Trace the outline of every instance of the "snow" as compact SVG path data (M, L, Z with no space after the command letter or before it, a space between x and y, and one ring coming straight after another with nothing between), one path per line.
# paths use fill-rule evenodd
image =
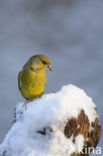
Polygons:
M70 155L74 152L80 152L82 149L84 145L84 136L80 134L75 138L75 143L73 143L72 139L73 141L72 135L69 139L65 137L64 133L64 129L66 125L67 120L73 117L78 117L79 113L83 109L89 120L91 124L91 122L95 121L97 114L94 108L96 107L91 98L87 96L85 92L81 89L73 85L69 85L62 87L63 88L59 91L60 92L47 94L42 96L42 98L39 98L31 102L27 105L27 109L26 110L23 106L23 102L18 103L16 107L16 123L14 123L12 127L6 136L3 142L0 146L0 153L2 154L3 151L7 151L7 156L61 156L65 156ZM44 128L46 128L45 131L46 131L46 135L41 135L43 134L38 133L38 131L43 131Z

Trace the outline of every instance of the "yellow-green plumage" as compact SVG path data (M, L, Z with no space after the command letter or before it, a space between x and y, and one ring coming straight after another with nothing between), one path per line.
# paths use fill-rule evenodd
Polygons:
M36 73L31 70L24 70L19 73L19 80L20 78L19 85L20 91L23 97L28 98L26 99L31 99L36 97L42 94L44 91L46 83L46 75L44 70L45 69L41 70L37 73Z
M42 95L44 91L47 80L46 73L46 67L50 67L50 63L49 59L46 56L42 55L38 55L31 57L29 60L24 66L22 70L21 72L20 70L18 77L18 81L19 89L23 97L25 97L27 99L31 100L37 97Z

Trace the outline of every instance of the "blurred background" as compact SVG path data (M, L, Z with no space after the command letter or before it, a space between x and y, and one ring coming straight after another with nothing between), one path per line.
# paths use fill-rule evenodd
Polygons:
M19 72L26 61L33 55L38 54L42 54L46 55L51 59L52 65L54 69L53 72L47 72L48 78L48 82L46 88L46 92L55 92L59 90L63 85L69 84L73 84L85 90L88 95L92 97L97 107L101 124L103 125L103 59L103 1L99 0L57 0L4 0L0 0L0 142L2 142L6 134L10 128L13 120L13 114L15 106L17 103L24 100L21 96L18 89L18 81L17 77ZM103 134L99 145L103 148Z

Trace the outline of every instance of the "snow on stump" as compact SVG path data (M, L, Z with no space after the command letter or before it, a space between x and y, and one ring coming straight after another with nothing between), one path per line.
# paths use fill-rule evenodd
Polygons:
M91 98L87 96L85 92L75 86L71 85L67 85L62 88L59 92L55 93L47 94L38 99L35 100L27 105L27 109L23 108L23 103L19 103L16 107L15 122L10 130L6 136L3 142L0 146L0 156L80 156L89 155L88 153L94 148L95 148L100 138L101 134L101 127L99 123L96 107ZM85 147L87 148L85 154ZM90 146L92 148L89 150Z

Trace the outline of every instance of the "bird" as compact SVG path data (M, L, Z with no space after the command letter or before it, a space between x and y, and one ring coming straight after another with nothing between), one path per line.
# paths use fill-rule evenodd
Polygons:
M41 97L43 95L45 88L45 87L47 83L47 78L46 71L48 68L51 72L53 68L52 68L50 60L47 56L40 54L36 55L35 55L30 58L23 67L21 71L19 72L18 77L18 84L19 90L21 94L26 100L26 101L23 106L25 106L26 109L27 104L31 101L38 97Z

